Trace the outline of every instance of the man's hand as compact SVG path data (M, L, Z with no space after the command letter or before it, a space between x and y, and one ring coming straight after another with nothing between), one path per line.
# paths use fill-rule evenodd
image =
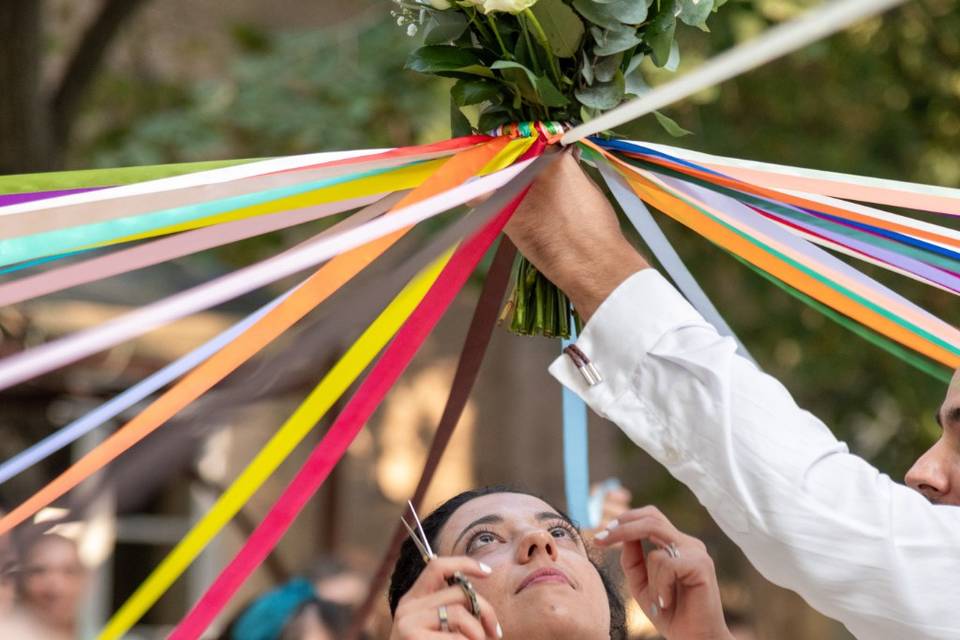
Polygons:
M603 194L583 171L573 153L565 151L552 168L537 179L507 226L506 232L517 247L542 273L568 295L585 322L618 285L634 273L649 266L621 233L616 214Z

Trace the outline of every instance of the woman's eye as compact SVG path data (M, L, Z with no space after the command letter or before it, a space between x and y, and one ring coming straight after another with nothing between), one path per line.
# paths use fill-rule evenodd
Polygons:
M471 551L483 546L496 542L497 540L496 536L490 533L479 533L471 540L467 551Z

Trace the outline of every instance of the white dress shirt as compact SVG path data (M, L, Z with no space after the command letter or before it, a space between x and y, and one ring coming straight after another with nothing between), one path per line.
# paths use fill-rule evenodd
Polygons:
M960 507L933 505L915 491L897 483L848 450L819 419L797 406L787 390L776 380L736 354L734 340L720 336L657 271L648 268L630 277L602 304L576 343L604 380L591 387L570 358L562 356L549 369L559 381L579 394L597 413L617 424L627 435L691 489L721 527L768 580L795 591L820 612L844 623L856 637L866 640L960 639Z

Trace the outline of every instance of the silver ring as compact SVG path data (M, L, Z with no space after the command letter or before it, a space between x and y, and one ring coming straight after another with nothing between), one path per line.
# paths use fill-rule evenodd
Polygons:
M440 631L445 632L450 632L449 620L448 611L446 605L442 605L438 607L438 615L440 627Z
M680 556L679 550L674 542L671 542L666 549L671 558L678 559Z

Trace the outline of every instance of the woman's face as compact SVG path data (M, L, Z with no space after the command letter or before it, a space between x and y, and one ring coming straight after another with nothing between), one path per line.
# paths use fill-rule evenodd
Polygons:
M534 640L541 638L588 639L608 639L610 623L609 602L599 574L588 558L584 545L575 529L548 504L533 496L513 493L499 493L473 499L456 510L439 533L436 552L445 556L468 556L486 564L494 570L491 576L473 581L478 593L488 600L496 612L506 638Z

